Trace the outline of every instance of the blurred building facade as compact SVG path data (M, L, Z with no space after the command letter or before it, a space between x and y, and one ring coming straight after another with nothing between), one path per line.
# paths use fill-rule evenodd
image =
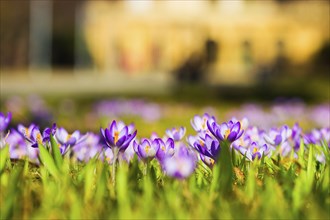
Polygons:
M135 75L156 74L176 74L178 78L197 80L203 78L212 83L223 82L243 82L282 68L288 60L295 65L308 62L329 40L329 1L246 1L242 0L230 1L217 1L213 0L203 1L123 1L94 1L58 2L49 0L53 13L49 15L52 21L53 27L51 52L49 52L51 67L56 68L58 64L75 68L90 68L95 69L97 73L106 75L117 74ZM24 60L18 62L22 67L31 65L29 58L22 56L17 48L12 52L10 44L13 40L8 37L2 37L1 42L2 47L1 52L1 67L15 67L16 63L11 61L17 56ZM23 27L28 31L33 27L31 9L32 0L23 14L29 17L31 21ZM33 50L31 40L24 44L25 38L21 36L23 50ZM7 24L6 28L1 28L2 36L6 36L6 31L15 28ZM2 3L1 8L7 8L11 5ZM1 16L6 21L11 20L6 17Z

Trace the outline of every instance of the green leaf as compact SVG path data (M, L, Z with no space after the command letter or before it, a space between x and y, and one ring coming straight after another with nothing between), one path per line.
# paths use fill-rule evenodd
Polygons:
M116 188L119 210L120 219L121 218L131 218L130 200L129 200L127 176L128 170L128 166L125 164L121 164L121 166L118 166L118 170L116 177L117 178L116 181L117 181L115 186Z
M225 196L231 193L232 191L233 168L231 153L232 153L230 147L230 143L226 141L222 141L220 144L221 148L220 159L219 157L220 169L219 182L220 186L220 190L223 196Z
M312 145L309 146L309 151L307 165L307 177L306 190L309 191L310 191L314 180L315 168L315 163L314 150L314 146Z
M305 149L304 141L301 137L300 144L298 154L298 159L301 164L305 163L304 162L304 155L305 151L304 153Z
M55 161L57 167L60 169L62 168L63 161L63 157L62 156L58 145L54 137L52 136L54 135L50 135L51 148L52 150L52 155Z
M96 205L98 206L102 204L103 203L103 199L106 194L106 189L107 185L106 184L107 180L106 173L107 171L106 166L109 166L107 162L105 162L99 161L97 165L98 165L98 169L100 170L98 173L96 183L97 181L95 192L94 200Z
M42 144L40 144L38 145L39 151L39 156L42 163L49 172L52 175L56 178L59 178L60 174L58 169L51 155Z
M220 162L217 162L213 168L213 173L210 189L211 191L210 196L212 196L219 188L219 181L221 173L219 172L221 172L220 167Z
M84 188L84 201L87 202L93 197L94 193L94 187L93 187L95 180L95 176L94 172L96 172L96 165L94 161L90 161L86 166L85 168L84 183L85 181Z
M5 168L5 166L6 162L9 157L9 147L8 145L4 145L6 146L0 150L0 174L2 174Z
M251 202L254 197L255 193L256 177L256 168L254 164L251 164L250 169L249 168L246 184L246 196Z
M0 218L1 219L12 219L12 217L17 210L15 210L15 205L17 202L19 195L22 193L21 188L18 187L20 182L20 177L22 177L22 166L18 166L14 169L13 169L9 178L9 182L7 190L4 192L1 191L1 193L5 193L5 198L7 198L3 201L0 200L1 201Z

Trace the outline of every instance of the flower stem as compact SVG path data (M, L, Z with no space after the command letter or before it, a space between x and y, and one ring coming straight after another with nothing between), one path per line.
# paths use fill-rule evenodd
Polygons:
M225 196L231 193L232 191L233 168L230 144L230 142L226 141L222 141L220 144L221 148L220 158L219 159L220 167L219 171L220 171L219 179L220 185L220 190L223 196Z
M148 172L149 174L150 164L149 165L150 161L147 161L143 164L145 164L143 172L144 177L145 176L147 176Z
M116 169L118 158L118 153L119 153L118 149L114 148L113 147L113 152L114 158L113 156L112 171L112 181L114 187L116 183Z

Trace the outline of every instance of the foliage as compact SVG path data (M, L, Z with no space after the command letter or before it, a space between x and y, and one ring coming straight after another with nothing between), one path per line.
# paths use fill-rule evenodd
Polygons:
M184 180L176 180L165 176L156 160L152 160L148 165L142 163L135 157L130 164L122 163L118 165L116 175L116 186L112 181L112 167L107 162L103 162L95 158L86 163L81 163L67 157L62 160L58 160L55 152L51 154L40 145L40 158L42 162L40 166L30 163L26 160L9 160L8 147L1 149L1 219L33 219L37 218L58 219L71 218L75 219L116 218L154 218L158 219L171 218L185 219L190 218L206 219L210 218L243 219L262 219L266 218L287 219L324 219L328 217L330 201L329 196L329 152L324 164L317 161L314 156L314 149L321 146L310 145L306 148L301 148L299 160L292 156L285 158L280 157L276 158L264 157L260 160L248 161L243 156L236 154L232 176L232 184L223 189L221 182L222 172L232 172L227 170L220 169L222 164L216 165L212 170L199 161L195 174Z

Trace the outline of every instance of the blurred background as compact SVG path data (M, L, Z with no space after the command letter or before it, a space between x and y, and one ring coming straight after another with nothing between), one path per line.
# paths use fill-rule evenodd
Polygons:
M329 101L329 62L330 54L329 31L329 1L321 0L298 1L284 0L269 0L265 1L235 0L171 1L141 0L137 1L121 0L106 1L60 0L2 0L0 18L0 47L1 99L13 95L23 95L34 94L56 96L148 96L169 97L180 100L204 100L210 98L216 100L272 100L277 97L298 98L310 102L320 102Z

